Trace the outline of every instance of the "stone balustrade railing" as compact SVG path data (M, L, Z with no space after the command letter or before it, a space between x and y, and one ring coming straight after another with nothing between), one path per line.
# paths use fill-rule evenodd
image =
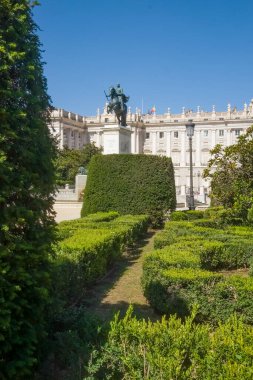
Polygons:
M185 122L189 120L196 122L215 121L230 120L253 119L253 100L248 107L245 105L243 110L232 109L228 106L227 112L216 112L213 106L212 112L206 112L198 108L198 112L194 112L191 110L183 110L183 112L178 114L173 114L169 112L162 114L148 114L134 113L128 112L127 117L127 122L141 121L145 124L146 123L176 123ZM104 113L100 114L99 111L96 116L83 116L70 112L66 111L62 109L54 109L51 114L53 118L69 119L81 125L101 123L115 123L115 114L110 114Z

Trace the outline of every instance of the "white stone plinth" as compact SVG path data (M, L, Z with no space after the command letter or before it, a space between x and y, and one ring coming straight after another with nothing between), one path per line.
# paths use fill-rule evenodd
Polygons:
M117 124L106 124L108 125L104 125L103 129L104 141L104 145L103 154L107 155L108 154L120 154L124 153L126 154L131 153L131 128L127 126L128 127L123 127Z
M87 175L83 175L79 174L77 176L76 174L75 181L75 192L77 195L77 199L79 199L80 194L84 189L86 185L87 179Z

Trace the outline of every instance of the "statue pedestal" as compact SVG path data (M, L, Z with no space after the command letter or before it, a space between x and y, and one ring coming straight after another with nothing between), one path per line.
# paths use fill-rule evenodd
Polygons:
M131 128L127 126L128 127L123 127L117 124L106 124L103 128L104 147L103 154L127 154L131 153Z
M80 194L84 189L86 185L87 179L87 175L85 175L77 174L75 178L75 192L76 192L78 199L80 195Z

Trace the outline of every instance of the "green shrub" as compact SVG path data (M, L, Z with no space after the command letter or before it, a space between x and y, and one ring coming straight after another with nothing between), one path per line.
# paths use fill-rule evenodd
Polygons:
M214 330L208 325L199 325L195 323L195 313L184 322L174 316L154 323L136 319L132 314L131 307L124 318L119 320L118 314L111 323L107 342L98 350L92 352L88 367L86 380L118 379L124 379L128 380L137 379L188 379L205 380L209 379L238 380L251 380L253 376L253 364L252 351L253 329L234 316L229 319L225 324L221 324Z
M150 303L155 309L161 313L169 314L173 314L175 313L180 316L184 316L189 315L191 308L198 298L198 295L204 287L207 288L214 286L215 282L221 280L222 276L215 273L195 268L178 268L174 267L157 271L145 265L144 267L142 284L144 288L144 294L148 299ZM150 273L147 272L151 269Z
M115 218L115 214L101 215L100 212L97 218L95 214L79 220L70 221L58 224L59 234L62 238L55 247L56 254L53 263L54 268L53 273L54 285L53 283L55 299L63 302L63 304L72 302L80 297L88 286L105 274L108 268L122 253L127 244L131 244L147 230L149 222L149 218L144 215L135 216L127 215ZM107 222L101 220L108 220Z
M120 214L116 211L111 211L107 212L98 212L94 214L90 214L85 217L85 221L90 222L107 222L116 219L119 215ZM78 220L80 220L79 218Z
M202 250L201 255L201 263L202 267L209 270L226 269L228 270L233 269L246 268L250 266L250 263L253 256L253 247L252 243L246 240L240 239L236 239L229 242L223 243L218 243L210 242L210 249Z
M187 218L187 220L191 221L199 219L202 219L204 216L204 211L198 210L189 210L185 211Z
M138 155L125 155L113 155L95 156L91 161L89 168L89 174L85 191L82 212L82 216L101 211L104 212L111 210L115 210L122 214L146 214L163 213L169 209L174 210L176 205L176 201L173 166L171 160L166 157Z
M207 218L211 218L211 219L216 217L218 213L218 212L226 210L223 208L225 207L219 206L215 207L210 207L205 210L204 211L204 216L202 217Z
M204 215L204 211L198 210L188 210L186 211L176 211L171 213L170 218L171 221L182 221L186 220L190 221L200 219L202 219Z
M154 241L154 248L157 249L162 248L168 245L175 243L178 238L178 236L185 236L191 233L191 229L193 228L193 224L189 222L184 222L182 221L178 222L174 221L176 222L169 222L165 223L165 229L156 234Z
M222 274L206 271L211 270L247 268L252 265L253 249L252 241L253 230L248 227L227 227L223 229L208 228L196 226L195 222L168 222L163 231L157 234L154 247L164 247L163 249L155 250L145 257L144 261L142 282L144 293L155 308L162 313L176 313L181 316L187 316L195 303L200 306L196 317L198 321L203 322L209 321L214 324L221 320L226 320L232 312L242 315L247 323L253 323L253 317L251 320L252 304L252 294L253 278L239 278L233 277L227 278Z
M248 223L252 225L253 223L253 204L249 210L248 208L247 219Z
M251 227L243 226L228 226L227 229L228 233L234 236L243 237L241 238L248 239L253 239L253 230Z
M182 211L175 211L171 213L170 218L171 221L179 221L188 220L187 217L186 213Z
M214 228L218 228L220 226L216 219L206 219L202 218L204 219L195 220L194 223L193 221L194 225L201 227Z

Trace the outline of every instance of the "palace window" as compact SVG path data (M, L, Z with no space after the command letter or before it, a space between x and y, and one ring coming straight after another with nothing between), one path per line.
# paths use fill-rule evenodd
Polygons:
M174 138L178 138L178 131L177 131L175 132L174 133Z
M219 136L222 137L224 136L224 130L219 130Z
M160 139L164 138L164 132L159 132L159 137Z
M147 132L146 135L146 139L149 139L150 137L150 133Z
M235 136L240 136L240 131L241 130L237 129L235 131Z
M204 130L203 133L204 137L207 137L208 135L208 130Z

